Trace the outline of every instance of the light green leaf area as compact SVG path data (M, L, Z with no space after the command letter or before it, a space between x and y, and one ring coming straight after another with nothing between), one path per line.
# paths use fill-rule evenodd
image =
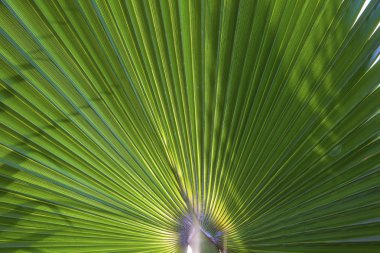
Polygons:
M191 241L192 224L200 223L201 253L212 252L356 252L363 253L380 252L380 66L378 62L380 51L380 0L321 0L59 0L0 0L0 252L47 252L82 253L185 252Z

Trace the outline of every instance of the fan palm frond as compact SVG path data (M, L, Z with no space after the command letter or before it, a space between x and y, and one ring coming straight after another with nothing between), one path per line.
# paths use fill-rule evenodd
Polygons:
M185 252L193 246L194 251L217 252L378 252L380 245L380 155L379 134L380 85L379 43L380 1L316 0L267 0L144 1L60 0L52 1L2 0L0 6L0 222L0 252Z

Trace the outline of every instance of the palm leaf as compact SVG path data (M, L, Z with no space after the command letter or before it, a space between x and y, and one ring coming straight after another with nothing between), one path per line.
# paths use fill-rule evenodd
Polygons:
M0 244L1 252L183 252L200 237L201 252L377 252L380 247L380 175L379 114L380 88L379 40L380 4L378 0L366 1L300 1L209 0L205 1L140 1L62 0L48 1L2 0L0 6L0 76Z

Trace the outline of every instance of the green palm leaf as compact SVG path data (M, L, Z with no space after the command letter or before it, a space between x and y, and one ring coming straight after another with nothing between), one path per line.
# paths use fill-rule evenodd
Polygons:
M379 126L380 84L379 43L380 1L321 0L257 1L250 0L164 1L40 0L2 0L0 6L0 252L185 252L192 247L193 251L213 252L378 252L380 248L380 163Z

